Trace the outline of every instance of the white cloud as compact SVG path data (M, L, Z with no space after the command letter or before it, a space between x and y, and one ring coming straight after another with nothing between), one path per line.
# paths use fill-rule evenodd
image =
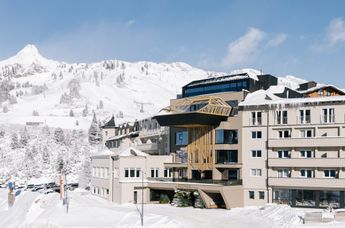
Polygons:
M335 45L338 43L345 42L345 22L340 18L334 18L330 23L327 29L327 35L326 33L327 39L327 40L331 46Z
M333 47L342 43L345 43L345 23L343 19L341 18L334 18L329 24L326 29L326 31L325 36L323 40L318 42L311 46L311 49L315 51L320 52L330 51Z
M236 40L228 45L227 52L226 56L223 58L222 63L225 66L232 66L246 62L250 59L251 59L254 54L258 51L258 47L265 37L266 33L256 28L249 28L246 34Z
M130 26L136 23L136 21L132 19L132 20L127 21L127 25Z
M278 46L286 41L287 37L287 35L283 33L279 33L281 34L278 34L270 40L268 42L268 46L272 46L274 47Z

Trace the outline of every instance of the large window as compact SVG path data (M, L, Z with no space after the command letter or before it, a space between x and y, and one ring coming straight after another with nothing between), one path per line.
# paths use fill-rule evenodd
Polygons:
M141 174L141 168L125 168L124 171L124 177L127 178L139 178Z
M253 191L249 191L249 199L255 199L255 192Z
M189 88L184 89L183 94L184 97L194 96L204 94L217 93L221 92L236 91L242 91L242 89L248 89L248 84L246 80L236 81L235 80L230 82L215 84L208 84L204 86L201 86Z
M314 173L313 170L309 169L301 169L300 172L300 177L308 178L312 178L314 177Z
M216 162L219 164L233 163L237 163L238 161L238 151L236 150L216 150Z
M334 123L335 121L335 112L334 108L324 108L326 109L322 109L322 117L321 119L323 123Z
M291 138L291 130L279 130L278 133L278 138Z
M181 132L176 132L176 145L181 145L181 146L189 144L188 143L188 132L186 131L179 131Z
M251 115L251 124L254 125L261 125L262 123L262 112L258 111L260 112L252 112Z
M164 177L167 178L171 178L173 173L173 169L171 168L165 168L164 171Z
M309 138L314 137L314 133L313 129L302 129L301 132L301 137L304 138Z
M152 178L156 178L159 177L159 168L151 168L151 176Z
M335 169L327 169L329 170L324 170L324 177L327 178L336 178L337 173Z
M252 139L261 139L262 137L262 132L260 131L252 131Z
M285 110L282 111L280 110L276 112L276 116L277 124L287 124L288 122L288 118L287 111Z
M290 158L291 156L291 152L287 150L279 150L277 151L278 157L279 158Z
M260 169L251 169L250 171L250 175L253 176L262 176L262 170Z
M252 157L256 157L254 158L258 157L262 157L262 151L260 150L253 150L251 151Z
M237 129L235 130L229 130L217 129L216 132L216 144L237 144L238 142L238 133Z
M313 158L315 154L314 151L310 150L301 150L300 153L300 157L303 158Z
M309 109L302 109L304 110L299 110L299 119L301 124L303 124L310 123L311 119L311 113Z
M285 178L290 177L290 170L285 168L281 168L283 169L279 169L277 170L278 174L278 177L281 178Z

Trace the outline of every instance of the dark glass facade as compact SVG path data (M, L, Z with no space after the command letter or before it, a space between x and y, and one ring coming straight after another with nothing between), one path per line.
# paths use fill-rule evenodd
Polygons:
M188 143L188 132L186 131L178 131L180 132L176 132L176 136L175 138L176 140L175 145L187 145Z
M208 84L199 86L196 86L188 88L184 88L183 91L183 97L187 97L200 95L224 92L236 92L241 91L244 89L248 89L249 87L249 83L248 79L242 79L244 80L239 80L227 81L223 83L212 84Z
M273 203L281 203L288 204L294 207L322 207L322 208L331 206L333 208L344 208L345 200L345 192L343 191L320 190L294 189L273 189Z
M217 129L215 133L216 134L215 139L216 140L215 143L218 144L237 144L238 142L238 131L237 129L233 130L231 130Z
M216 150L216 163L219 164L233 163L237 163L238 161L238 151L236 150Z

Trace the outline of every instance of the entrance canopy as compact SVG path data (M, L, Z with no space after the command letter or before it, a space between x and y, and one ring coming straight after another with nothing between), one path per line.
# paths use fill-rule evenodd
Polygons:
M185 126L183 127L194 126L217 125L222 121L226 121L229 116L231 111L231 106L229 105L222 99L218 97L208 96L203 96L199 97L196 97L181 99L174 102L169 106L161 110L161 111L158 115L154 117L158 122L162 126Z

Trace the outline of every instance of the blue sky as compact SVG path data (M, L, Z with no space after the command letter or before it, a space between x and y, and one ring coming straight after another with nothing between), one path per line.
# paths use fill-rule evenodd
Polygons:
M182 61L203 69L228 72L234 69L251 67L276 75L295 75L306 79L335 84L345 89L345 26L345 1L296 1L268 0L264 1L178 0L128 0L124 1L106 0L95 1L81 0L61 0L57 1L35 0L30 1L8 0L0 0L0 60L13 55L28 43L34 43L43 55L50 58L70 62L89 62L107 59L118 59L130 61L146 60L160 62Z

